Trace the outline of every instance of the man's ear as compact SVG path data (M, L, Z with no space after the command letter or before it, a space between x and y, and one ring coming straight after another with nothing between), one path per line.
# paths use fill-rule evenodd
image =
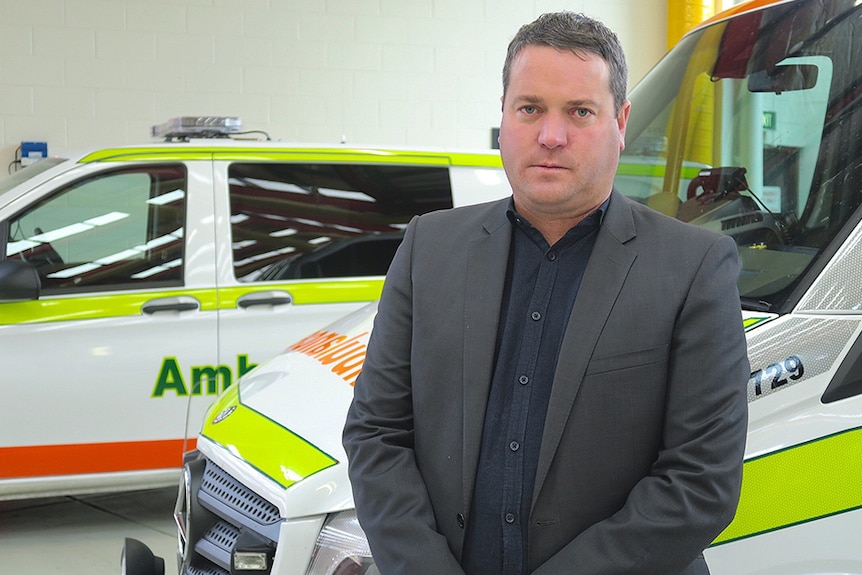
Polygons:
M620 151L623 151L625 147L625 138L627 122L629 117L631 106L631 102L627 100L621 108L617 117L617 121L620 138Z

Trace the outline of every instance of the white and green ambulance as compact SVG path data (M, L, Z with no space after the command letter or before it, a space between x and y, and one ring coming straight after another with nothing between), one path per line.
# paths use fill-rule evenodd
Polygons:
M285 345L378 297L386 269L410 217L427 211L502 197L509 193L497 152L451 153L436 151L311 147L242 139L238 118L180 117L156 128L168 142L92 151L69 159L46 158L0 181L0 394L4 398L0 429L0 499L173 485L208 404L250 369L284 349Z

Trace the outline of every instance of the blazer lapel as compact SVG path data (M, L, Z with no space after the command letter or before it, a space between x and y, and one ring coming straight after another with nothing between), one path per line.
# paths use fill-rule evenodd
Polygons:
M586 369L605 322L623 285L636 256L635 252L624 244L636 235L631 210L625 197L614 192L583 277L561 346L545 422L532 501L534 505L557 449Z
M510 200L496 202L483 222L477 237L466 246L466 256L465 311L463 329L464 338L463 393L464 400L463 411L463 489L465 508L469 509L477 468L486 408L492 377L499 319L511 240L512 228L506 215Z

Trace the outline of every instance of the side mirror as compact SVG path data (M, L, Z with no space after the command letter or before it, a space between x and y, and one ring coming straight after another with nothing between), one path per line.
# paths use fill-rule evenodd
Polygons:
M0 301L16 301L35 300L39 298L41 283L39 276L35 268L28 263L20 260L7 259L0 262Z

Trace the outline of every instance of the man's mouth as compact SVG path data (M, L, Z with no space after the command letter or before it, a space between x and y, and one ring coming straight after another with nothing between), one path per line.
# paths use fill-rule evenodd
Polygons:
M552 164L540 163L538 164L533 164L532 167L541 169L552 170L563 170L568 169L562 165Z

